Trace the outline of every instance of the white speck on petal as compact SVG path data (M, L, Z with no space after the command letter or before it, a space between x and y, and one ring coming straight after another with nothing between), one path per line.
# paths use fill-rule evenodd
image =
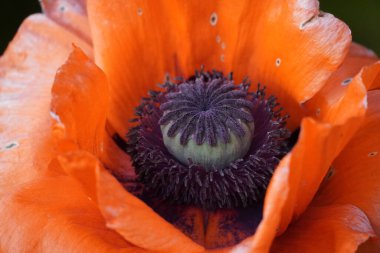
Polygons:
M115 216L120 216L121 212L121 209L120 208L116 208L111 206L106 206L105 209L106 212L111 215L117 217Z
M378 153L377 151L373 151L373 152L368 153L368 157L373 157L379 154Z
M368 108L368 104L367 97L366 95L365 98L364 98L362 103L363 103L364 108L367 109Z
M226 44L224 42L221 44L221 48L224 50L226 48Z
M249 245L239 244L238 245L234 247L231 251L231 253L244 253L249 252L250 249Z
M352 82L352 78L348 78L348 79L343 80L341 84L342 86L346 86Z
M277 58L275 63L278 68L281 64L281 59L279 58Z
M216 37L216 42L219 44L221 42L221 38L218 34Z
M138 16L142 16L143 12L142 8L138 8L137 11Z
M214 12L213 12L210 17L210 22L211 26L216 26L218 19L218 17L216 13Z
M58 115L54 112L50 111L50 114L51 116L57 123L62 124L62 122L59 116L60 115Z

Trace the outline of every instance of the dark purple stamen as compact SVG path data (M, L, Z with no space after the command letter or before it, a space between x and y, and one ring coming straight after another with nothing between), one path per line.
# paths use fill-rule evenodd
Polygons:
M167 93L166 98L168 100L159 106L163 114L159 121L159 125L165 125L171 123L168 133L168 137L173 137L180 133L180 143L185 146L193 135L196 143L200 145L206 142L212 146L217 145L218 138L226 144L230 139L230 130L238 136L243 137L246 133L244 129L240 124L240 120L246 123L254 121L250 112L253 107L252 101L246 100L247 94L243 87L234 86L233 81L221 78L207 79L203 75L194 80L190 80L179 85L176 92Z
M179 85L168 82L163 85L164 91L160 92L150 92L150 97L144 99L140 106L136 108L137 121L138 125L130 130L127 136L128 140L126 151L131 155L138 179L144 186L144 191L162 200L178 204L185 204L196 205L208 209L251 206L262 200L267 186L275 168L280 160L289 150L287 143L289 132L285 127L287 116L281 116L278 104L273 96L266 98L265 89L259 86L256 92L250 92L248 83L244 82L238 86L233 85L232 78L227 79L219 72L208 73L201 72ZM192 137L197 144L207 143L214 146L218 140L228 143L229 137L228 130L239 136L245 134L241 131L241 122L251 122L255 125L255 129L251 144L245 156L237 159L226 166L221 168L206 168L199 164L194 163L184 164L178 161L165 147L161 131L160 124L172 124L168 132L169 136L181 135L181 143L186 144Z

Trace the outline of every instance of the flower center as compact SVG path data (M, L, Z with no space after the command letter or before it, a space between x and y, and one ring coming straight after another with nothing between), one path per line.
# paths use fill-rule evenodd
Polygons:
M244 156L249 149L251 143L254 130L253 118L250 112L254 105L248 98L247 93L243 86L235 86L231 80L224 79L220 77L206 80L203 76L196 78L195 82L185 82L179 85L176 91L166 94L167 102L161 104L160 108L164 115L159 120L165 146L171 154L184 164L189 165L193 163L202 165L206 169L214 168L219 169L223 168L235 160Z
M141 104L136 109L137 118L132 120L138 124L128 132L126 151L131 157L138 179L143 185L143 194L176 204L189 204L209 209L251 206L262 200L267 186L275 168L280 160L289 150L288 142L289 132L285 127L287 117L282 117L274 96L266 97L265 90L259 87L256 92L250 92L248 82L237 85L233 84L232 77L227 78L218 72L207 73L203 71L178 84L168 82L161 86L164 91L150 91L150 97L143 99Z

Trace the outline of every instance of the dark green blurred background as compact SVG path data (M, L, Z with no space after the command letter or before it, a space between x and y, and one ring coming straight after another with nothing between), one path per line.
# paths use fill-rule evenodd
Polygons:
M380 0L321 0L321 9L325 11L333 14L347 23L350 27L352 31L354 40L361 43L374 50L380 56ZM2 53L8 43L14 35L17 29L17 28L25 17L32 13L40 12L38 0L2 0L0 7L0 52Z

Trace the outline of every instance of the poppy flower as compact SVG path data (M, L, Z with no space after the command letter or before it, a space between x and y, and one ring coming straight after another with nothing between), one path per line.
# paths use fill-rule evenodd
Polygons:
M373 52L351 41L350 30L345 24L331 15L320 11L318 1L171 1L41 0L44 13L28 16L0 60L1 109L0 232L0 249L5 252L201 252L209 250L229 252L375 252L379 250L380 216L380 176L378 172L380 145L380 92L380 62ZM211 152L223 144L214 158ZM192 114L184 114L183 104ZM190 141L195 148L189 151Z

